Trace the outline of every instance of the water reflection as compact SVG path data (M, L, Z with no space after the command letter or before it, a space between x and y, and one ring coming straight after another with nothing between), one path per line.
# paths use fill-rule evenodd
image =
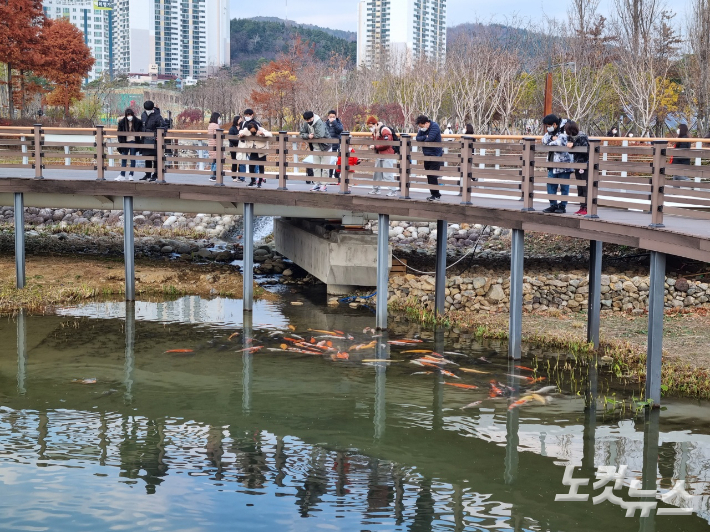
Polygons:
M686 478L691 492L700 495L710 486L706 463L710 453L710 437L701 429L679 426L676 418L688 405L669 403L669 413L650 412L642 423L627 419L606 421L596 411L596 368L592 368L584 396L558 398L550 405L508 409L520 393L521 371L512 364L484 367L512 390L510 397L469 412L460 409L479 393L442 385L442 379L411 375L412 369L396 363L361 364L355 360L336 362L323 357L238 353L288 321L277 313L293 310L272 304L263 317L239 314L233 321L218 322L194 299L170 307L124 306L122 320L89 319L85 309L75 309L84 320L68 329L55 318L17 317L17 357L0 354L0 384L17 372L16 394L0 388L0 491L8 514L0 517L0 529L46 527L45 518L35 518L46 509L66 508L66 492L75 492L84 502L59 516L54 530L72 530L79 514L92 529L134 527L136 514L159 518L155 505L134 492L161 498L160 518L170 515L166 529L225 527L237 516L249 530L311 530L310 520L344 530L567 530L572 529L655 530L657 518L627 519L608 503L599 507L553 503L555 493L561 493L562 464L583 465L578 475L593 476L595 465L629 465L625 486L638 477L644 489L670 489L677 478ZM359 329L358 316L331 314L307 319L330 329ZM395 326L376 342L375 359L393 360L389 339L418 334ZM441 329L422 345L441 354L451 349ZM42 499L32 496L39 482L59 487ZM707 496L697 497L697 510L706 521L710 514ZM683 521L687 530L700 530L708 525L694 516ZM186 356L165 354L166 346L196 348ZM74 377L98 376L97 386L72 384ZM241 340L228 340L238 322ZM210 316L208 330L195 316ZM230 302L216 309L224 319ZM580 526L580 515L595 526ZM28 367L33 381L27 386Z

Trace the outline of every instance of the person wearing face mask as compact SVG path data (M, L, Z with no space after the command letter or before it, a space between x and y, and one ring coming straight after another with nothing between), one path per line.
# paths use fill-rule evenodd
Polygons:
M573 121L568 121L565 126L565 132L568 137L567 148L584 147L588 150L589 144L587 135L579 130L578 125ZM582 199L579 210L574 215L587 216L587 204L586 200L587 194L587 186L579 184L577 184L577 195ZM588 164L589 160L588 152L576 153L572 154L574 163ZM588 169L574 169L575 180L586 182L588 175Z
M261 125L256 119L255 112L251 109L249 108L244 111L243 115L243 117L244 115L242 128L246 128L249 122L254 121L258 129Z
M366 122L366 124L372 134L373 142L393 140L393 136L392 131L381 122L378 122L374 116L369 116ZM393 146L372 144L369 148L379 155L395 155ZM376 171L373 175L373 181L379 181L394 182L394 174L390 172ZM375 168L392 169L394 166L394 159L388 158L377 158L375 162ZM398 187L390 187L388 196L397 196ZM376 195L380 194L380 186L374 186L369 194Z
M207 156L212 160L211 167L212 174L209 179L211 181L216 181L216 175L217 143L216 135L221 123L220 113L216 112L212 112L208 127L208 147L211 148Z
M161 127L165 127L166 124L161 115L160 110L152 101L149 100L144 103L144 111L141 117L144 131L154 133ZM142 155L155 158L156 154L155 143L156 143L155 136L143 137L143 143L145 147L141 149ZM157 180L157 172L154 170L151 175L150 169L157 167L157 162L148 158L145 163L146 167L146 175L139 180L148 180L153 182Z
M619 137L619 135L618 128L615 126L608 131L606 136L609 137Z
M305 111L303 115L304 122L300 129L300 136L311 144L313 152L311 156L313 160L313 164L328 164L330 157L323 157L319 152L326 152L330 150L330 144L316 142L320 139L329 138L328 134L328 130L320 117L311 111ZM327 192L326 184L318 180L318 178L327 178L329 171L318 168L314 168L314 185L311 191Z
M567 120L560 118L553 114L543 117L543 123L546 129L546 132L542 140L542 144L552 146L567 146L568 142L568 137L564 130ZM548 162L555 163L572 163L573 161L571 154L567 152L548 152ZM542 211L546 213L565 214L566 210L567 201L565 200L558 202L555 200L550 200L550 206ZM548 178L565 179L570 179L571 173L571 169L548 167ZM569 185L562 185L547 183L547 195L556 195L559 187L562 197L569 196Z
M329 138L341 140L340 139L344 130L344 128L334 109L328 112L327 120L325 123L326 128L328 131ZM340 175L339 171L330 169L329 172L329 178L334 176L339 179ZM330 144L331 151L335 152L339 152L339 144Z
M233 120L232 126L231 126L227 134L231 137L237 137L242 129L243 120L240 115L236 115ZM232 173L246 173L246 165L234 162L236 163L232 163L231 170ZM243 152L238 152L235 150L231 150L232 160L239 161L245 160L247 155ZM245 143L233 138L229 138L229 144L230 148L243 147ZM246 177L240 176L232 176L232 180L244 182Z
M676 132L679 139L689 139L689 132L687 124L680 124ZM679 157L673 156L672 162L672 166L681 165L689 166L691 163L689 157ZM681 149L691 149L691 142L677 142L674 148ZM674 175L672 180L686 181L690 178L682 175ZM675 169L676 168L671 168L672 173L684 173L681 168Z
M244 139L244 147L254 149L268 149L269 146L268 139L274 136L271 132L262 127L258 126L256 122L253 120L246 123L244 128L240 131L239 136ZM267 154L258 152L253 152L249 154L249 161L258 161L262 162L266 161ZM260 165L249 165L249 173L254 174L264 175L264 164ZM252 177L248 186L256 186L260 189L265 179L260 177L257 184L256 177Z
M439 126L436 122L432 122L427 116L421 115L415 120L415 124L418 128L418 132L416 138L416 142L425 142L442 143L441 131ZM439 147L428 147L424 146L422 150L423 155L427 157L443 157L443 148ZM424 161L424 170L439 171L442 165L441 161L430 161ZM441 195L439 190L432 189L430 197L427 198L428 201L436 201L441 199ZM427 175L428 184L438 186L438 176L434 175Z
M118 147L119 154L126 155L135 156L138 150L139 138L133 134L143 131L142 121L136 118L132 109L128 107L124 113L124 116L118 123L117 129L119 133L118 140L118 144L131 145L128 147ZM121 159L121 166L122 169L119 176L114 180L121 181L125 180L126 159ZM135 159L131 159L130 164L131 171L129 173L128 180L132 182L134 174L133 169L136 163ZM119 135L124 131L125 135Z

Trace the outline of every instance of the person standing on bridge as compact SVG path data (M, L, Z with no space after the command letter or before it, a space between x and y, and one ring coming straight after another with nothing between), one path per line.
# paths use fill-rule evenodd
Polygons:
M246 148L257 149L268 149L269 145L268 138L274 137L272 133L264 128L257 125L256 121L253 120L248 122L239 134L240 138L244 138L244 144ZM253 152L249 154L249 160L254 161L265 162L267 157L267 153ZM262 165L249 165L249 172L252 174L265 175L263 163ZM250 182L247 186L256 186L260 189L265 179L260 177L257 185L257 179L252 176Z
M230 137L237 137L242 128L243 119L240 115L236 115L233 120L233 122L228 132ZM234 162L236 163L232 163L231 170L232 173L246 173L246 165ZM238 161L245 160L246 156L245 153L232 150L231 153L233 160ZM229 144L230 148L244 147L244 143L234 138L229 138ZM232 176L232 180L244 182L246 177L240 176Z
M142 121L134 116L134 112L131 108L127 108L124 113L124 116L118 123L117 129L119 133L118 139L118 143L132 145L129 147L122 147L118 148L119 153L123 155L135 156L139 148L139 143L140 139L133 134L143 131ZM121 159L121 166L122 169L119 176L114 180L119 181L125 180L126 159ZM128 180L133 181L134 171L136 160L131 158L130 165L131 170L129 173ZM123 131L124 135L120 135Z
M212 112L208 127L208 146L210 149L207 156L212 160L211 169L212 174L209 179L211 181L216 181L216 161L218 152L217 149L217 132L221 125L220 112Z
M393 135L391 130L381 122L378 122L374 116L367 117L366 125L372 134L373 142L389 141L393 140ZM384 170L393 169L394 165L394 159L386 158L377 158L375 162L375 167L383 170L374 172L373 177L374 181L394 182L394 174L391 172L385 172ZM395 155L394 146L373 144L369 148L379 155ZM390 186L388 196L396 196L399 188ZM373 186L369 194L376 195L380 194L380 186Z
M141 118L143 126L143 131L155 134L157 129L164 126L164 121L160 113L160 109L156 107L152 101L149 100L144 103L144 111ZM139 180L148 180L152 182L157 181L157 166L160 162L148 158L145 163L146 167L146 175ZM156 149L155 147L156 141L155 137L144 137L143 142L146 147L141 149L142 155L153 158L156 157ZM151 175L150 169L154 169Z
M442 143L441 131L439 125L431 121L427 116L421 115L414 121L418 128L418 132L416 138L416 142L425 142ZM424 157L443 157L443 148L424 146L422 150ZM442 165L442 161L430 160L424 160L424 170L439 171ZM428 201L436 201L441 199L440 191L432 188L430 197L427 198ZM428 184L438 186L438 175L427 175Z
M676 131L679 141L675 145L675 149L691 149L691 143L680 141L682 139L689 139L689 132L687 124L680 124ZM685 172L676 165L683 165L688 166L692 163L689 157L677 157L673 156L671 164L677 168L671 168L671 173L675 174L676 173L681 174ZM674 175L673 180L687 181L689 178L683 175Z
M570 148L582 147L587 148L587 152L571 154L575 163L587 164L589 161L589 153L588 155L589 143L588 138L586 134L579 131L578 125L573 121L568 121L565 126L565 132L568 137L567 147ZM578 211L573 214L583 216L587 216L587 191L588 187L586 185L576 184L578 198L583 198ZM574 169L575 179L586 183L588 174L588 169Z
M320 152L326 152L330 150L330 145L325 143L314 142L320 139L328 138L328 131L322 119L311 111L307 111L303 113L304 124L300 127L300 134L303 139L310 142L313 152L313 164L324 165L324 159L328 161L331 159L316 154ZM324 170L320 168L314 169L314 186L311 191L327 192L326 184L316 178L320 177L322 179L328 176L328 170Z
M344 129L341 120L338 118L335 110L329 111L327 121L324 123L328 131L329 138L340 140ZM340 175L339 170L331 170L329 172L329 178L335 176L339 181ZM339 144L335 143L330 145L332 152L338 152L340 148ZM331 164L333 160L333 157L331 157Z
M568 137L564 130L567 120L561 119L553 114L543 117L543 123L546 127L546 132L542 140L542 144L550 146L567 146L568 141ZM548 162L559 163L573 163L571 154L567 152L556 152L548 152ZM548 178L563 179L570 180L571 170L569 169L548 167ZM566 211L567 200L558 202L551 198L549 207L542 211L548 213L564 214ZM561 195L564 197L569 195L569 185L562 185L555 183L547 183L547 194L555 196L559 187Z

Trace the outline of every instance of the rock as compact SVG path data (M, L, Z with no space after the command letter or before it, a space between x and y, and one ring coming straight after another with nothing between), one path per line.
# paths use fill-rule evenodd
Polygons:
M689 288L689 283L687 279L683 278L680 278L675 281L675 290L683 292L687 292Z
M631 293L637 293L639 289L635 286L633 282L629 281L625 281L622 286L624 291Z
M478 289L484 287L486 283L486 278L482 277L477 277L472 280L473 288L477 290Z
M164 254L168 254L173 252L173 248L170 246L163 246L160 251Z
M296 306L302 306L303 304L303 302L299 301L293 301L289 304Z
M293 271L289 268L289 269L284 270L283 273L284 276L289 277L293 275Z
M486 299L493 303L501 302L506 297L504 292L502 286L497 284L493 284L486 295Z

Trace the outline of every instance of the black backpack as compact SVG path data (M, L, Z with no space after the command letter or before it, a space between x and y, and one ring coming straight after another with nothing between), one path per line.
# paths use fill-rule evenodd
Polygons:
M392 136L392 140L394 141L398 141L401 139L400 138L397 134L395 128L387 126L383 126L386 127L391 130ZM393 146L394 153L398 155L400 154L400 146L396 145L397 146Z

